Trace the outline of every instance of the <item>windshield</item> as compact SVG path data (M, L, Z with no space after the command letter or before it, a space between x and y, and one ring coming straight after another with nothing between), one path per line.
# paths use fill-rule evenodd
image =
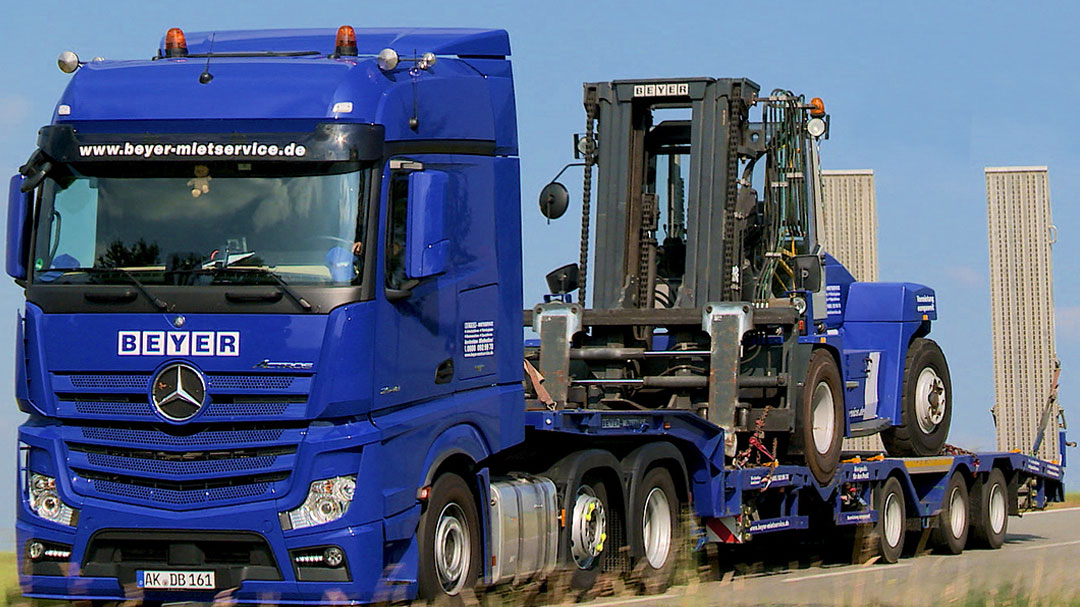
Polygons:
M362 278L362 256L366 217L365 172L280 177L216 176L209 167L195 164L190 177L69 177L59 182L49 179L43 189L35 246L34 282L59 284L71 282L130 283L124 272L100 271L118 268L136 276L144 284L198 284L283 282L295 285L356 285Z

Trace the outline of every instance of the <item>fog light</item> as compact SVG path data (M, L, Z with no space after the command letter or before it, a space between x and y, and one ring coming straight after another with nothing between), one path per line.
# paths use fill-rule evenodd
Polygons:
M29 544L28 551L28 555L31 560L37 560L41 558L44 554L45 548L43 544L35 541Z
M333 546L326 549L324 553L324 559L326 564L331 567L338 567L343 563L344 557L343 551L339 547Z

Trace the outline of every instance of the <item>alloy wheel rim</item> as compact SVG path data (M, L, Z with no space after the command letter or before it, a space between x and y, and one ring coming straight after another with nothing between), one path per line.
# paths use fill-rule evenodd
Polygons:
M947 406L945 388L944 383L933 368L927 367L920 372L916 382L915 399L916 415L921 431L926 434L932 433L943 420Z
M658 487L654 487L647 496L643 516L643 535L646 557L650 565L655 569L660 569L665 563L670 552L673 523L670 512L670 503L664 491Z
M460 592L464 586L471 563L471 543L467 521L461 508L455 502L445 505L439 516L435 531L434 558L436 570L442 590L447 594L453 596Z
M832 446L833 434L835 430L835 406L832 390L827 382L822 381L817 384L812 395L812 431L815 448L820 455L828 452Z

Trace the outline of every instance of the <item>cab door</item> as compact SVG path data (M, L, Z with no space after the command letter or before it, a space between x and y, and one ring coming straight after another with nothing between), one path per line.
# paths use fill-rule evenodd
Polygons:
M374 411L439 398L453 392L457 308L456 287L453 270L449 264L449 243L445 236L447 215L446 192L451 166L435 154L390 159L384 170L383 179L379 266L376 272L376 320L374 349Z

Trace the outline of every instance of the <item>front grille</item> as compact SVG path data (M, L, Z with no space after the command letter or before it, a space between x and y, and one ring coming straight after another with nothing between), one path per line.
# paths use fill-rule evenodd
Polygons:
M269 391L288 390L293 384L294 376L224 375L207 375L208 387L212 390L248 390Z
M271 488L270 483L257 483L209 489L176 490L159 488L153 488L102 479L88 479L91 486L98 492L110 495L169 505L193 505L235 501L241 499L265 496Z
M67 376L73 387L80 389L114 389L118 390L131 389L148 390L150 374L76 374Z
M218 481L171 482L135 477L81 470L75 469L77 476L85 480L97 492L160 504L180 506L201 505L261 497L270 494L274 482L288 478L288 473L284 473L225 479Z
M70 460L80 459L72 464L77 467L84 457L86 464L98 470L122 472L126 471L178 478L198 476L219 476L240 472L264 472L272 470L279 459L292 455L297 450L294 446L203 452L178 452L154 451L69 443Z
M76 374L56 375L58 379L69 381L73 387L86 390L101 389L132 390L148 390L151 375L146 373L125 373L121 374ZM223 374L206 374L209 388L224 390L248 390L269 391L288 390L293 384L295 377L287 375L245 375Z
M50 376L58 414L65 422L66 464L74 475L73 488L88 497L180 510L273 499L286 489L306 427L308 399L314 377L312 373L271 372L265 373L206 373L207 403L189 423L171 424L161 418L150 401L151 373L55 373Z
M311 374L296 375L276 374L219 374L206 374L208 402L198 417L207 421L293 419L303 419L307 413L307 399L313 378ZM52 382L59 418L71 418L148 421L159 416L150 402L149 388L153 375L146 373L80 373L76 374L53 374Z
M90 426L65 426L66 464L75 474L74 489L80 494L107 499L139 502L179 510L272 498L285 489L296 462L296 452L306 433L306 425L296 425L208 424L173 427L163 425L132 425L125 427Z
M96 416L121 416L154 417L154 412L149 403L112 402L104 401L74 401L74 409L80 414Z
M238 446L269 443L279 441L287 430L282 427L253 427L218 429L207 429L189 434L174 434L155 429L85 426L78 429L81 437L88 440L114 443L151 445L159 447L177 447L192 448L228 445Z
M152 473L151 474L185 476L219 474L225 472L234 472L258 470L272 467L278 456L260 456L231 460L187 461L165 461L150 459L143 459L96 453L88 453L87 458L90 464L110 469Z
M280 416L292 409L302 409L305 403L273 402L231 403L211 402L200 416L209 418L254 417ZM153 406L148 402L130 402L70 400L62 399L64 403L71 402L78 413L92 416L123 417L138 417L151 418L156 415Z

